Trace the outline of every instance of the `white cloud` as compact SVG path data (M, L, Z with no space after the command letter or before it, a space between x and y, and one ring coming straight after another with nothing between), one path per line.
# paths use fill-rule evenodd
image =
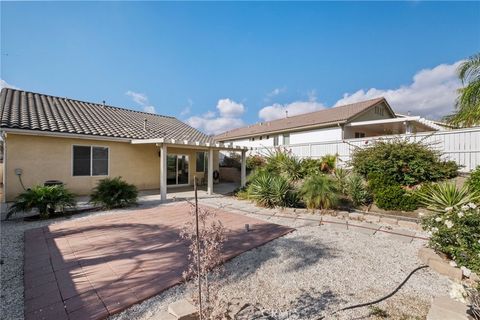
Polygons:
M245 110L244 106L242 103L238 103L230 99L226 98L227 99L220 99L217 104L217 108L219 111L221 116L224 117L235 117L239 116L243 114Z
M438 119L452 112L454 108L457 92L461 85L456 74L456 70L462 61L459 61L453 64L442 64L430 69L425 69L421 70L414 75L411 83L395 89L381 89L371 88L367 90L362 89L352 93L348 93L344 94L343 98L337 101L335 106L337 106L378 97L384 96L396 113L406 113L410 110L412 115L419 115L434 119Z
M130 90L128 90L125 94L130 97L133 101L142 107L144 112L152 113L156 113L155 107L152 105L150 105L149 100L146 94L142 93L135 92Z
M321 110L326 108L325 105L314 100L310 101L298 101L287 104L280 104L276 103L265 107L260 110L258 114L261 119L265 121L269 121L286 117L286 113L288 110L288 116L293 116L297 115L316 111Z
M219 113L212 111L208 111L204 114L200 116L193 116L187 119L186 122L193 127L203 131L208 134L217 134L243 126L244 126L244 122L240 117L245 111L244 105L227 98L219 100L216 107Z
M19 89L19 88L12 85L6 82L5 80L1 79L0 80L0 90L4 88Z
M180 117L181 115L182 117L187 115L191 113L191 109L193 105L193 100L189 98L190 99L187 99L188 104L185 108L184 107L180 113Z
M276 88L271 91L272 92L267 93L267 94L264 100L266 102L270 101L273 98L285 92L286 92L287 88L285 87L281 87L283 88Z

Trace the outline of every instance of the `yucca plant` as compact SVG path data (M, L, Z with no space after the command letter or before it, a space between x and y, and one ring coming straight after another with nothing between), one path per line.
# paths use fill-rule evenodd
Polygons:
M65 207L74 207L76 203L74 194L69 191L62 185L55 185L53 186L36 186L20 194L15 200L15 202L9 210L6 219L9 219L11 215L20 212L28 212L33 209L37 209L41 218L47 218L56 212L64 212Z
M287 179L282 176L266 171L261 171L256 174L255 178L251 180L248 189L249 198L255 201L259 205L265 207L277 207L275 206L283 207L291 205L294 199L293 194L293 188Z
M300 194L303 201L308 209L319 209L323 210L333 208L337 204L338 198L337 194L338 190L335 182L326 175L318 175L314 176L311 176L306 179L300 190Z
M296 157L290 153L284 150L276 149L275 151L270 153L266 159L266 164L265 168L269 171L280 175L293 182L297 181L303 178L304 172L302 165L302 160Z
M347 193L350 199L355 207L369 203L373 199L367 188L365 182L361 176L357 174L353 174L348 177L346 185Z
M348 185L350 172L347 170L343 168L337 168L334 173L334 177L337 183L339 191L346 196L348 192Z
M420 202L432 211L441 212L445 211L445 208L453 208L457 209L469 203L478 203L480 200L480 194L470 191L467 186L459 188L453 183L444 182L446 183L441 183L424 186L418 193L418 197L420 198Z
M113 178L107 178L100 180L96 187L92 191L90 202L96 205L99 205L104 208L109 209L128 206L132 205L137 203L138 191L135 185L127 183L127 182L121 179L121 177L117 177Z

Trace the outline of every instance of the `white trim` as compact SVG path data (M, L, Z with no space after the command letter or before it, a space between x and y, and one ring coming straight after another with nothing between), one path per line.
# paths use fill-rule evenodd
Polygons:
M110 175L110 166L111 162L110 147L106 146L99 145L77 144L72 144L71 147L71 176L72 178L83 177L109 177ZM74 175L74 151L73 151L75 146L82 147L90 147L90 174L88 175ZM93 175L93 148L96 148L106 148L108 152L107 167L107 174L105 175Z
M361 126L379 124L394 123L398 122L413 121L418 121L420 120L420 116L411 116L409 117L395 118L385 119L371 120L365 121L353 122L345 124L345 126L350 127Z
M65 133L45 131L29 130L21 129L7 128L3 128L0 130L7 133L37 136L61 137L64 138L82 139L91 140L100 140L120 142L130 142L132 139L124 138L109 137L97 135L87 135L83 134Z

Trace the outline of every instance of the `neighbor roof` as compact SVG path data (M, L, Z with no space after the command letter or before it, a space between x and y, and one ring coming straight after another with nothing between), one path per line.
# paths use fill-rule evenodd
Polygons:
M297 130L306 127L318 127L343 123L347 122L370 108L383 102L390 108L386 100L382 97L378 98L341 106L331 108L314 112L284 118L267 122L259 123L225 132L214 137L215 141L222 141L234 139L234 138L249 137L262 134L277 132Z
M0 128L8 128L47 132L52 132L70 134L79 134L108 137L134 139L147 139L160 138L195 141L202 143L213 142L212 138L173 117L165 116L94 103L7 88L3 88L0 94Z

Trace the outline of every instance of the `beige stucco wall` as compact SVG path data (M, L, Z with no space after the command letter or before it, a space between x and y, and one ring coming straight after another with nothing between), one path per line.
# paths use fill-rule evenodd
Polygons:
M59 180L65 183L67 188L78 195L88 195L103 176L72 176L72 145L92 145L109 147L109 177L120 176L128 182L136 185L140 190L159 189L160 173L159 175L160 162L158 147L153 144L131 144L127 142L122 142L39 136L24 135L8 133L6 140L6 149L5 190L6 201L11 201L23 190L18 178L15 174L15 169L19 168L23 170L22 179L26 188L36 185L41 185L47 180ZM190 182L192 183L195 173L195 150L185 149L168 148L168 153L175 153L188 154L190 161ZM214 153L214 169L218 170L218 152Z

